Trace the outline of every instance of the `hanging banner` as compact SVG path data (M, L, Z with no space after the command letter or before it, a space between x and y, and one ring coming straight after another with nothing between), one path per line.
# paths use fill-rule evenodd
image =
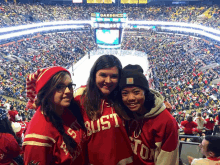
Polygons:
M104 0L104 3L107 4L112 4L112 0Z
M148 2L148 0L139 0L139 4L147 4Z

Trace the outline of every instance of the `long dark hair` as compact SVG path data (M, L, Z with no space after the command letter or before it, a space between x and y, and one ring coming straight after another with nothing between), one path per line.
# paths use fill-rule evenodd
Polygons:
M18 143L19 144L21 144L21 141L16 135L12 128L11 123L8 119L9 118L4 118L6 119L0 120L0 133L8 133L14 136L14 137Z
M213 114L209 114L209 120L211 123L215 123L214 122Z
M81 97L84 101L83 100L83 105L85 109L88 116L91 120L97 117L100 117L101 115L100 107L101 103L101 100L103 96L102 92L99 90L96 84L96 72L102 69L116 67L118 70L119 77L118 78L118 82L120 79L121 75L122 67L121 63L117 57L113 55L103 55L99 57L94 64L90 72L90 75L88 79L86 88ZM117 98L119 88L118 84L117 87L109 94L108 98L113 104Z
M53 108L53 104L50 100L50 99L53 95L54 91L56 90L56 86L61 83L65 75L69 75L69 73L65 71L61 71L61 72L56 73L45 85L38 93L37 96L36 105L37 107L41 106L41 110L45 116L46 117L48 117L50 121L53 125L59 132L63 137L63 139L66 145L68 150L71 151L77 148L77 144L74 139L70 136L66 134L63 125L63 120L54 112ZM84 130L85 128L83 118L80 112L80 108L79 107L74 100L75 99L72 99L69 107L68 108L71 112L76 118L78 122L81 126Z

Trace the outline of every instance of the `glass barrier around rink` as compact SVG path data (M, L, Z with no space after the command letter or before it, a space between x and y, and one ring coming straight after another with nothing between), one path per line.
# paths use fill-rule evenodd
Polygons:
M129 50L113 49L96 49L98 50L94 50L90 51L90 55L92 56L95 55L99 55L110 54L122 56L129 55L134 55L142 57L146 57L147 55L146 53L139 51L133 50Z

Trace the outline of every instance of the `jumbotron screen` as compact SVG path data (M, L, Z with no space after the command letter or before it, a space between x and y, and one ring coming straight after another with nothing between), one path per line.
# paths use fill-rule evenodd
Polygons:
M116 45L120 44L120 30L118 29L96 29L96 33L95 31L96 37L96 42L97 44L108 45Z

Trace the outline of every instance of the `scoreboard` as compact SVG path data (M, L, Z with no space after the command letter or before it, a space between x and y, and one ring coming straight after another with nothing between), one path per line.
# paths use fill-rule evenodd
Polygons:
M123 33L123 29L126 25L128 18L126 13L99 13L95 12L97 13L91 13L91 21L93 22L92 27L94 30L94 35L96 43L98 46L102 46L104 48L112 47L112 46L116 47L120 47L122 35Z
M102 13L91 13L91 20L97 22L126 22L127 20L127 14L125 13L121 13L117 14L113 13L108 14Z

